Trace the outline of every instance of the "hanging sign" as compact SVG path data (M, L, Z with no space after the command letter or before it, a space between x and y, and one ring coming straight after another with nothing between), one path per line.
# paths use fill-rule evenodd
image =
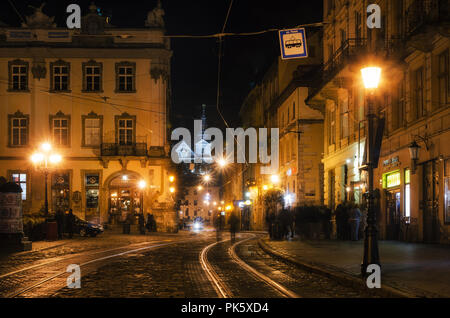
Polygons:
M305 28L298 28L294 29L280 30L279 33L280 45L281 51L281 55L282 59L286 59L303 58L308 57Z

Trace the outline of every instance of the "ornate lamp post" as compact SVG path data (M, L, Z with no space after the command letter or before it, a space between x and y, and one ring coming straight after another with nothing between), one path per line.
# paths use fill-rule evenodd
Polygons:
M44 174L45 180L45 214L47 217L49 212L48 205L48 176L50 172L51 166L54 166L61 162L62 158L61 155L52 152L52 145L48 143L44 143L40 145L41 152L34 153L31 157L31 160L35 166L36 170L40 171Z
M368 126L368 132L366 140L367 157L366 168L368 172L368 206L367 225L365 231L364 252L363 261L361 265L361 271L363 278L367 275L366 271L368 266L372 264L380 265L377 237L376 218L376 213L374 207L374 181L373 170L376 165L374 153L378 150L373 149L375 136L374 125L377 118L374 112L374 94L379 84L381 76L381 68L377 67L366 67L361 70L364 85L368 94L367 98L368 104L368 112L367 116Z

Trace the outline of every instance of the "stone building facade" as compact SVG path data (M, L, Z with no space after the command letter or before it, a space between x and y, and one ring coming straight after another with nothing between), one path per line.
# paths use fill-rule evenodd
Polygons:
M154 213L159 230L167 231L176 230L177 219L168 180L171 169L167 131L169 110L171 49L169 41L163 37L164 31L160 6L150 12L144 27L139 29L124 29L112 27L105 18L97 15L95 5L91 5L89 13L83 17L81 30L56 27L52 18L47 17L40 8L20 27L1 27L0 32L0 68L3 78L0 82L0 91L2 132L0 142L0 174L22 185L25 213L37 212L42 208L44 201L44 174L31 163L30 158L42 142L48 142L63 158L61 163L51 167L48 179L49 211L72 208L75 214L83 218L104 222L120 223L128 214L135 217L140 213Z

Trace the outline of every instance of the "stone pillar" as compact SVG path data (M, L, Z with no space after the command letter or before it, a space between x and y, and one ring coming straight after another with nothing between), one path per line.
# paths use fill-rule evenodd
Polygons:
M21 194L22 190L20 186L15 183L9 182L0 186L0 248L4 250L13 251L18 251L31 250L31 244L25 236L24 238L23 227L23 220L22 201Z

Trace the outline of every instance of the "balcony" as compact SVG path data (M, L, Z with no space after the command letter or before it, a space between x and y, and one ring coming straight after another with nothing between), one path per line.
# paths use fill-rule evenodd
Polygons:
M143 142L138 142L136 143L125 144L113 143L101 143L101 156L147 156L147 143Z
M363 38L357 38L353 39L347 39L341 46L328 60L324 65L315 72L316 76L312 80L312 87L309 99L310 98L317 94L323 87L327 83L335 77L352 59L352 57L358 56L360 54L367 52L367 40Z
M427 25L438 24L441 22L448 22L450 18L449 15L449 0L414 0L411 5L407 8L406 13L406 29L408 36L418 32L423 26Z

